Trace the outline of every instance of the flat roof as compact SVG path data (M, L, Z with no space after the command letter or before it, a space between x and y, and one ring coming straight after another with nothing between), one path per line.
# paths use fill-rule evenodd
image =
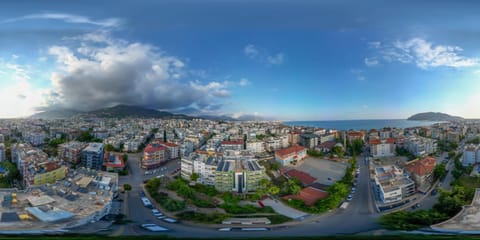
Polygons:
M83 176L80 180L76 182L76 184L83 188L86 188L94 178L93 177Z
M34 207L44 205L55 202L55 200L51 197L47 195L42 195L44 196L32 196L27 198L28 202Z

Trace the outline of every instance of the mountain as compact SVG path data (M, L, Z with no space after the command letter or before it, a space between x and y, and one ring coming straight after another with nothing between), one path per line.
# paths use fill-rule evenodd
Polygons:
M82 114L83 112L71 109L60 109L56 110L51 110L37 113L30 116L30 118L41 119L60 119L69 118L79 114Z
M406 120L428 121L458 121L463 120L463 118L458 116L452 116L444 113L436 112L427 112L423 113L419 113L411 116Z
M91 117L108 118L124 118L128 117L141 118L155 118L178 119L193 119L194 117L182 114L174 114L169 112L163 111L159 111L138 106L122 105L118 105L113 107L99 109L87 112L83 112L72 110L55 110L47 111L35 114L30 117L33 118L41 118L45 119L60 118L67 118L75 116L75 115Z

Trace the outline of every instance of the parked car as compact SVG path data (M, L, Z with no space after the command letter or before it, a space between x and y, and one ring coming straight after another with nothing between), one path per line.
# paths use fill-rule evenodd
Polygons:
M178 220L171 218L163 218L162 220L168 223L178 223Z
M158 232L169 231L169 229L165 228L155 224L141 224L140 226L145 229L153 232Z
M347 201L351 201L352 199L352 195L350 194L349 196L348 194Z
M433 189L431 193L432 197L433 196L437 195L438 191L438 189Z

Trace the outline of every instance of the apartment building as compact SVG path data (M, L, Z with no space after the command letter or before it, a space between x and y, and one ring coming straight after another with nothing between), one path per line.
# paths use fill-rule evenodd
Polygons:
M416 136L409 136L404 143L404 147L416 157L431 154L436 152L437 150L437 141L434 139L427 138Z
M408 162L405 166L405 171L409 173L411 178L412 178L416 185L416 187L419 192L426 193L429 189L434 179L433 173L436 165L436 159L432 157L428 157L421 158Z
M300 142L299 140L300 145L307 148L312 149L318 145L319 143L318 139L319 140L317 135L310 133L300 134Z
M197 182L208 185L215 186L216 189L223 192L230 192L243 193L255 191L257 188L260 180L266 178L265 170L248 151L239 151L229 150L223 153L212 151L202 151L198 150L187 157L181 159L181 176L186 179L190 179L191 175L196 172L199 176Z
M246 141L246 150L247 150L253 153L260 153L265 152L264 142L262 141L256 140Z
M141 167L145 169L152 169L160 167L161 164L165 162L169 159L169 155L167 147L163 146L159 144L148 144L144 150L143 158L142 159L141 163Z
M244 141L242 140L237 140L235 141L222 141L221 143L221 147L225 150L242 150L244 147Z
M81 163L83 167L91 169L100 170L101 170L102 167L104 162L104 144L100 143L89 143L87 147L82 150L81 155Z
M179 147L177 144L169 142L166 142L158 140L154 140L153 142L152 140L152 144L157 144L162 146L166 148L167 150L167 156L168 160L175 159L179 158Z
M395 139L393 138L390 138L386 139L381 139L383 140L377 139L372 139L369 141L370 149L372 157L376 158L381 157L388 157L395 156Z
M88 145L88 143L85 143L76 141L72 141L62 144L61 143L58 147L58 158L65 162L67 162L71 164L76 164L80 163L82 154L81 155L82 150L86 148Z
M415 182L403 174L403 170L399 169L397 166L391 165L383 166L375 167L375 184L380 201L384 204L389 204L399 202L404 199L411 196L415 193Z
M22 182L24 187L26 188L47 183L53 183L58 180L65 178L67 172L67 168L63 165L61 160L55 159L49 159L47 154L39 149L25 145L20 145L15 149L16 153L15 153L17 160L17 168L22 176Z
M470 144L464 147L462 158L462 165L465 166L469 166L480 162L480 145Z
M6 158L6 148L4 143L0 143L0 163L4 161Z

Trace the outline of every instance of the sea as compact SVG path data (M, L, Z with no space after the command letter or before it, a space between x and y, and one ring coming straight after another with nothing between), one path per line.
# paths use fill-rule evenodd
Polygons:
M291 126L317 127L320 128L342 130L361 130L380 129L385 127L398 128L405 128L425 126L430 126L436 123L443 123L440 121L417 121L401 119L377 119L373 120L344 120L322 121L288 121L283 123L289 126Z

